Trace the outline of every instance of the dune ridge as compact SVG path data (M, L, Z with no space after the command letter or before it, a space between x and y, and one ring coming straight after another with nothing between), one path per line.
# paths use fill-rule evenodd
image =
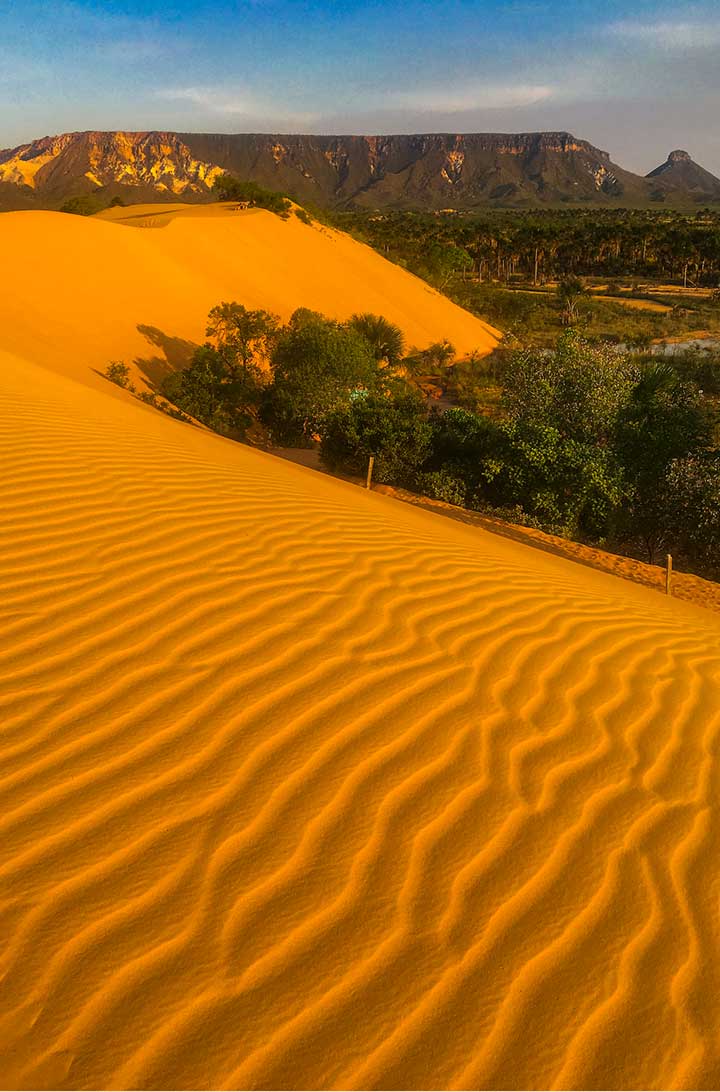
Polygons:
M234 1088L716 1087L720 1073L718 738L720 731L720 619L699 608L299 467L173 421L105 386L93 387L0 352L0 608L4 638L0 652L0 1033L3 1087Z
M6 288L0 295L0 348L92 384L111 360L123 359L141 378L156 383L170 370L187 364L194 346L203 342L208 311L222 300L236 300L249 307L268 309L286 320L297 307L306 306L343 321L356 311L380 313L403 328L408 344L421 348L447 337L461 354L490 352L501 334L424 283L344 233L316 224L306 225L293 215L286 221L259 208L233 212L224 206L138 207L111 210L106 219L45 212L19 212L0 215L0 251Z

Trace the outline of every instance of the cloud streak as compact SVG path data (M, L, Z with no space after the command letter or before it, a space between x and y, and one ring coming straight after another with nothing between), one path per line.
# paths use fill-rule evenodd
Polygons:
M715 48L720 44L720 22L663 21L648 23L626 20L622 20L608 26L608 32L611 36L633 42L638 42L670 52L678 51L705 50Z
M459 113L477 109L503 109L525 107L546 101L555 96L555 89L547 85L520 84L514 85L491 85L475 83L458 87L422 88L410 91L392 92L384 97L383 104L430 113Z
M319 114L311 112L299 112L285 109L280 105L264 102L245 92L221 87L209 86L190 86L159 89L155 94L158 99L168 102L187 104L208 115L216 115L241 119L257 119L281 121L295 126L311 125L319 119Z

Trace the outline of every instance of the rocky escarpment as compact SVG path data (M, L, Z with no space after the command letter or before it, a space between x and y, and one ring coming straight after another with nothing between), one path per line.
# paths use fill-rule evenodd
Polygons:
M84 132L44 138L0 153L0 181L33 191L41 199L63 199L69 195L101 189L130 188L154 196L206 195L221 168L209 163L198 161L187 146L176 134L161 132Z
M214 179L223 170L325 207L352 206L441 209L468 209L490 205L526 206L573 203L640 206L660 201L683 203L720 198L720 182L691 161L686 153L673 153L667 163L645 179L613 164L608 153L566 132L515 134L428 134L378 136L238 135L116 131L71 133L46 138L0 152L0 207L57 207L70 196L98 191L104 199L119 196L126 200L209 200Z

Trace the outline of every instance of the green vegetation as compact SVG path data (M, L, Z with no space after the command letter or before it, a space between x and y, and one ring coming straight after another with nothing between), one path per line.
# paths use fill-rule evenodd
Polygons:
M266 209L286 219L289 215L291 208L291 203L283 194L263 188L257 183L238 179L230 174L225 173L219 176L213 183L213 189L219 200L224 201L234 201L249 207L256 207Z
M589 338L640 345L700 329L720 333L720 211L712 209L686 214L670 210L497 210L474 213L367 212L361 211L334 213L332 222L376 248L384 256L417 274L464 306L525 344L552 347L562 325L582 324ZM627 306L633 299L667 306L667 312ZM671 291L647 293L654 284L692 290L689 295ZM700 287L706 295L691 294Z
M170 402L158 397L157 393L148 390L138 392L130 379L130 369L123 361L112 361L108 366L103 374L111 382L132 394L140 401L151 406L176 419L186 422L190 422L191 418L189 417Z
M414 482L430 451L432 436L432 428L427 418L422 398L415 392L404 391L392 397L364 392L352 398L350 402L329 412L321 423L322 437L320 451L322 460L329 469L359 475L365 474L370 454L375 456L374 479L378 483Z
M108 201L107 196L102 191L98 193L80 195L69 198L60 208L60 212L84 216L92 216L108 208L125 207L125 201L118 195Z
M482 281L512 282L515 278L535 284L582 276L643 278L709 286L720 285L720 210L703 209L692 215L669 210L573 210L487 210L481 213L366 212L362 211L334 213L334 220L338 226L362 238L391 259L433 282L447 276L448 270L472 273Z
M328 414L347 402L354 392L364 390L373 391L380 389L382 377L372 344L351 325L334 322L313 311L301 309L294 313L288 326L279 334L271 356L272 382L265 393L260 415L278 443L305 443L318 434L323 420Z
M108 365L104 374L106 378L121 388L129 390L131 393L135 393L135 387L130 381L130 369L123 361L112 361Z
M95 195L88 194L86 195L80 195L69 198L59 209L60 212L83 216L91 216L105 209L108 205L104 203Z
M319 445L322 461L333 471L364 477L370 455L375 456L374 480L397 485L446 501L653 561L667 547L683 563L706 575L720 576L720 449L716 443L715 402L720 390L720 354L686 353L665 361L590 342L576 327L561 333L554 349L527 348L459 362L447 340L406 354L400 330L381 316L360 313L343 324L308 309L297 310L285 326L271 313L223 301L208 316L206 343L197 348L188 367L164 380L162 394L186 420L191 417L232 438L241 439L250 427L262 427L275 445ZM446 391L464 392L468 405L430 411L422 390L426 376L444 374ZM107 378L131 391L128 367L116 361L107 368ZM492 414L477 412L476 391L497 391ZM169 412L156 393L144 392L140 399ZM708 380L708 391L698 385L698 379Z

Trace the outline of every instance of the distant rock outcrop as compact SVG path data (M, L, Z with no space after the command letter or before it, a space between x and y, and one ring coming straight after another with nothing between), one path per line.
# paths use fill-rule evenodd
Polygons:
M695 162L686 150L675 150L670 153L666 161L649 173L647 177L651 179L658 179L675 189L684 191L701 200L720 200L720 180Z
M571 204L641 207L656 202L687 203L720 199L720 182L681 152L673 152L666 163L645 179L614 164L607 153L566 132L515 134L434 134L378 136L237 135L118 131L65 133L0 152L0 207L59 207L67 197L96 192L107 200L119 195L127 200L208 200L214 179L223 170L324 207L352 206L439 209L466 209L494 205L523 207Z

